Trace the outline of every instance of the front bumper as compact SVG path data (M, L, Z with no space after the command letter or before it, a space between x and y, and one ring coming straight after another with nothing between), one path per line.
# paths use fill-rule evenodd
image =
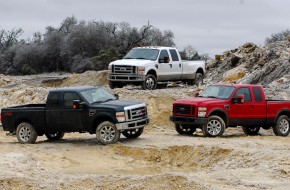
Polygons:
M193 117L179 116L170 116L170 121L171 121L176 124L193 125L206 125L208 122L208 118Z
M117 130L125 130L136 129L144 127L149 124L149 118L144 118L146 119L137 120L128 122L118 123L116 124Z
M140 81L144 81L146 77L145 75L132 74L128 75L120 74L114 74L112 73L107 75L107 79L110 81L133 81L137 82Z

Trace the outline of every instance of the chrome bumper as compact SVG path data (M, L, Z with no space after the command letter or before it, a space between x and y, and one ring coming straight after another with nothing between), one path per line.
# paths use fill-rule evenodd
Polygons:
M149 118L147 118L143 119L134 121L119 123L115 124L117 128L117 130L127 130L140 128L144 127L149 124Z
M128 75L114 74L108 74L107 77L108 80L111 81L144 81L146 77L145 75L141 75L135 74Z

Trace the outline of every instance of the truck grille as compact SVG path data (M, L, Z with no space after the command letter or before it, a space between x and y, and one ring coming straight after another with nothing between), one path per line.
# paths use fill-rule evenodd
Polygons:
M126 121L130 121L146 118L147 116L147 110L146 106L141 106L143 107L139 107L125 110L126 112Z
M112 73L119 74L135 74L136 72L136 66L119 65L113 65L112 68Z
M195 111L195 106L185 105L174 105L173 107L173 111L175 114L182 115L194 115Z

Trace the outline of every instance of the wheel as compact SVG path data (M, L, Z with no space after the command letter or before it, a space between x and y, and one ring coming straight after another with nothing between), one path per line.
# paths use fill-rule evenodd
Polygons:
M127 138L136 138L140 136L143 132L143 129L145 128L140 128L136 129L128 130L122 132L123 135Z
M37 134L36 130L34 128L30 123L26 122L22 122L17 126L16 135L19 142L23 144L26 144L31 143L29 144L35 143L36 140L38 135Z
M112 90L113 89L117 87L117 83L112 81L109 81L109 86Z
M167 83L163 84L164 83L160 84L157 84L156 88L159 89L163 89L167 87Z
M120 136L120 131L118 131L114 123L113 123L109 121L104 121L97 126L96 131L96 140L105 145L108 144L116 143L119 140Z
M175 124L175 128L178 133L182 135L189 135L193 134L196 130L196 127L192 126L183 126L179 124Z
M197 86L201 86L203 83L203 77L202 73L196 73L196 78L195 76L194 84Z
M148 74L150 75L147 75L145 79L142 83L142 85L141 85L143 90L149 89L147 90L152 90L156 89L157 84L156 77L154 75Z
M289 117L285 115L281 115L277 120L276 124L273 128L273 132L274 132L276 136L286 136L288 135L290 131L289 122Z
M62 139L65 133L63 132L57 132L53 133L45 133L45 136L50 140L58 140Z
M211 137L215 137L220 136L224 133L225 127L225 123L223 119L218 116L217 116L214 115L209 117L207 125L204 125L202 128L202 130L205 136Z
M253 136L257 135L260 129L260 127L246 126L242 126L243 131L246 135Z

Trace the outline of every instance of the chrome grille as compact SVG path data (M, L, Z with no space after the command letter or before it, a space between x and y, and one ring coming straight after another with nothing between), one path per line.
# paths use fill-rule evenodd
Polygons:
M119 65L113 65L112 69L112 73L119 74L132 74L136 73L136 66Z
M131 109L127 109L126 112L126 121L136 120L146 118L147 116L147 110L146 106L141 106L143 107L139 107Z

